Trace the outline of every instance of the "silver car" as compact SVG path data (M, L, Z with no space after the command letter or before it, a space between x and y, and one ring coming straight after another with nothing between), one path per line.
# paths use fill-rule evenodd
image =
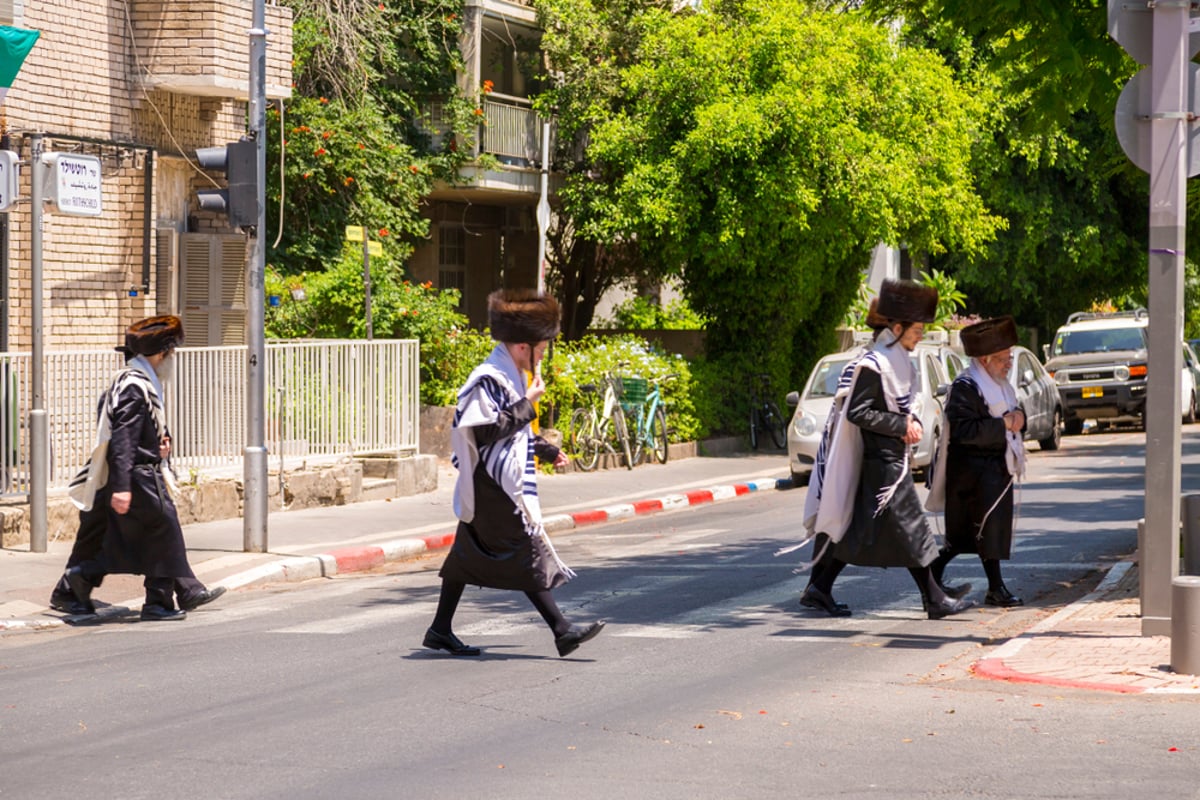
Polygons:
M802 392L790 392L785 401L795 409L786 433L789 465L793 481L798 484L806 482L812 471L821 437L834 400L838 379L846 365L864 351L863 346L822 357L814 367ZM945 394L949 381L940 357L938 345L922 343L910 354L919 378L912 411L922 424L926 434L912 449L910 455L913 467L919 471L929 465L944 427L942 406L939 398Z

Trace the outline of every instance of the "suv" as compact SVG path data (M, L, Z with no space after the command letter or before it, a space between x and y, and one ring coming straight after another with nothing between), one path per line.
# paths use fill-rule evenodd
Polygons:
M1100 313L1079 312L1070 315L1066 324L1058 330L1047 354L1046 370L1053 376L1058 386L1064 410L1064 431L1071 436L1081 433L1085 419L1112 421L1142 421L1146 398L1148 312L1143 307L1130 312ZM1182 379L1182 405L1185 423L1196 421L1196 382L1185 358Z

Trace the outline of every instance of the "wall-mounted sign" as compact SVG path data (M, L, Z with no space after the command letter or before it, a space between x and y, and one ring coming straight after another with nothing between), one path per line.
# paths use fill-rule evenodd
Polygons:
M102 212L101 160L95 156L61 153L47 153L42 156L42 162L48 168L42 177L47 181L43 188L47 202L51 203L58 213L76 216L100 216Z

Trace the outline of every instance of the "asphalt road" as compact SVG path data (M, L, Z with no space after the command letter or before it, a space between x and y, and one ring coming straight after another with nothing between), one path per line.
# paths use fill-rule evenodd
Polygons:
M928 621L906 570L847 569L836 593L856 610L849 619L834 619L800 608L795 600L806 579L773 552L792 538L805 490L778 492L581 530L555 540L561 554L580 574L557 594L568 617L609 620L606 631L566 660L556 657L552 637L521 594L469 588L454 625L461 638L486 648L482 658L455 659L419 648L437 598L439 557L378 572L238 593L180 623L127 623L5 639L0 654L0 798L57 798L72 789L96 798L528 798L1066 798L1195 797L1200 718L1194 697L1102 695L983 681L969 676L969 664L1000 642L1092 588L1103 567L1133 550L1141 493L1140 434L1104 434L1070 440L1065 454L1036 454L1020 506L1022 538L1005 574L1031 605L1017 611L978 609L948 620ZM951 566L950 579L983 583L979 563L964 558Z

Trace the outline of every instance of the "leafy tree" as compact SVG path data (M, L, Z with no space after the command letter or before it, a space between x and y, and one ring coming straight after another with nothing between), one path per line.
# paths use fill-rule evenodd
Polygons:
M641 20L643 33L632 65L622 70L620 111L593 126L588 153L613 176L594 187L587 223L601 238L636 240L648 262L667 274L679 274L691 307L710 321L706 338L712 371L725 377L718 398L740 420L746 373L768 370L779 385L798 385L811 361L831 345L833 329L852 300L873 246L880 241L905 242L922 252L977 251L997 227L974 191L968 158L980 108L935 54L898 45L885 30L857 14L810 11L805 3L789 0L751 10L679 15L651 11Z

